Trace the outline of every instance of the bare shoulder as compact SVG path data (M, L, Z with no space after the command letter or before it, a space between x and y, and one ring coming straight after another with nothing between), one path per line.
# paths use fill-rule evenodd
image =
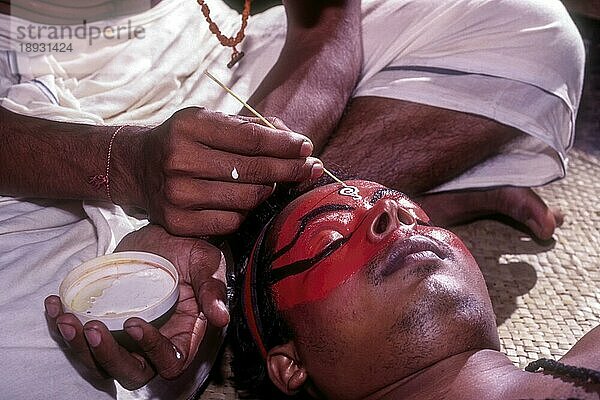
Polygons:
M591 369L600 370L600 326L597 326L581 338L560 360L563 363L580 367L591 368Z

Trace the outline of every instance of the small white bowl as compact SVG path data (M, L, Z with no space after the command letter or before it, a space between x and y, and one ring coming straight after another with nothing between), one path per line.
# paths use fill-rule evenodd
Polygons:
M164 323L166 315L173 311L179 295L178 284L179 277L177 271L171 262L155 254L143 252L119 252L92 259L73 269L65 278L59 288L59 295L66 312L73 313L83 324L92 320L102 321L110 331L123 331L123 324L128 318L138 317L150 323L157 322Z

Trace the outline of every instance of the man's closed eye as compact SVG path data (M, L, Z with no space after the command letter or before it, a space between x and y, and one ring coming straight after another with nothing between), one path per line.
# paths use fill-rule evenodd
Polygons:
M344 236L339 232L335 230L328 229L320 232L312 238L310 243L308 255L311 257L313 257L321 253L331 246L335 244L340 241L344 240Z

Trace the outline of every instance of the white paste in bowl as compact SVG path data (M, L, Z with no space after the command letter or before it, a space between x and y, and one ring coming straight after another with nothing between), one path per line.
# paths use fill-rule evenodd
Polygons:
M177 285L178 281L177 271L169 261L152 253L134 252L122 252L96 258L79 266L69 273L61 285L59 292L64 305L68 312L73 312L84 323L95 318L104 322L110 330L120 330L124 321L131 317L136 316L150 322L168 311L176 302L178 295Z

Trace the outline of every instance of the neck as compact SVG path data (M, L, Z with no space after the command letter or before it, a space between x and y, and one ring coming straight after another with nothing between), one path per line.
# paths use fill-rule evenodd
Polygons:
M146 11L160 2L162 0L99 0L87 3L84 2L75 4L71 1L61 1L49 2L37 0L32 0L25 3L21 2L8 1L3 1L0 5L0 13L16 16L32 22L53 25L67 25L82 24L84 20L90 22L109 19L136 14Z
M486 398L488 399L501 398L506 395L506 387L512 386L521 373L504 354L495 350L474 350L453 355L396 382L368 396L366 400L383 399L394 399L401 398L407 400L417 399L421 400L438 399L456 399ZM497 398L493 393L498 393Z

